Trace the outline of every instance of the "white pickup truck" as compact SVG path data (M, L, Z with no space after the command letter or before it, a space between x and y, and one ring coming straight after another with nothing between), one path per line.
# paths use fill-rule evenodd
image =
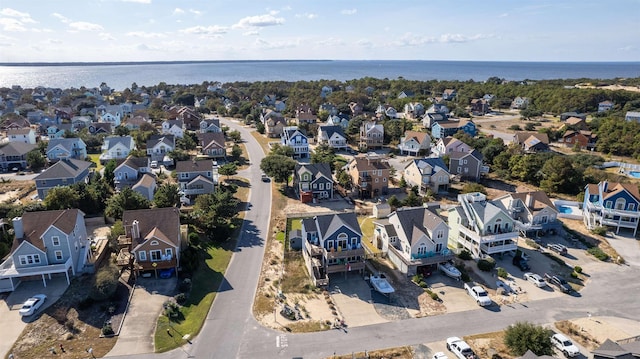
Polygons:
M492 304L492 300L490 298L486 290L482 287L478 285L473 285L473 283L464 283L464 287L468 294L476 301L479 306L487 306Z
M449 337L446 341L446 345L448 350L452 352L458 359L477 359L477 356L467 343L458 337Z

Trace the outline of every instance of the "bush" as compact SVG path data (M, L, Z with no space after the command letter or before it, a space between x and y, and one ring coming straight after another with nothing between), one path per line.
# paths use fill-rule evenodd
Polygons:
M180 310L178 309L180 308L178 304L170 301L165 303L164 308L164 315L170 319L174 318L178 318Z
M182 305L186 302L187 298L186 294L184 293L180 293L175 296L175 298L176 302L181 305Z
M492 259L480 259L477 264L478 267L481 271L488 272L494 269L496 265L496 262Z
M190 245L197 246L200 244L200 238L198 234L193 232L191 232L188 237Z
M606 236L607 230L607 228L603 226L598 226L600 227L596 227L590 231L593 232L591 233L602 236Z
M511 325L506 329L504 337L504 342L514 356L520 357L530 350L535 354L539 356L553 354L553 348L550 339L551 331L541 326L538 326L528 322L516 322L515 324Z
M192 273L197 269L200 264L200 260L199 251L195 246L189 245L186 249L182 251L182 254L180 259L180 263L184 273L188 274Z
M471 260L472 258L471 252L465 249L466 250L462 250L458 255L459 258L463 260Z
M179 290L182 292L189 292L191 289L192 283L190 278L186 278L182 280L179 286Z
M575 279L579 278L578 277L578 272L577 274L574 270L573 272L571 272L570 276Z
M504 268L500 267L498 268L497 269L497 273L498 277L502 278L506 278L508 277L508 273Z
M579 266L575 266L574 269L575 272L579 274L582 273L582 268Z
M115 293L117 288L119 277L119 272L117 267L112 262L108 262L104 266L100 267L94 279L94 284L90 291L89 296L96 301L102 301L111 298Z
M596 247L592 247L587 250L588 253L592 255L598 259L602 261L606 261L609 259L609 255L602 251L600 248Z
M79 301L77 307L80 310L84 310L89 308L93 305L94 301L91 297L87 297Z
M102 334L102 335L107 336L114 335L114 331L110 323L105 323L101 330Z

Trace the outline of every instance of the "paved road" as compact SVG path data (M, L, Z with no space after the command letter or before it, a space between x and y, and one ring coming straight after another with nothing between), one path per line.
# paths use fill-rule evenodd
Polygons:
M204 327L192 344L168 353L140 355L136 358L182 358L186 356L198 358L326 358L336 353L341 354L375 349L441 341L452 335L461 336L500 330L517 321L527 321L543 324L565 319L585 317L588 312L596 316L614 316L638 320L640 316L640 306L636 298L640 290L640 281L636 281L638 267L628 266L613 266L609 272L593 274L584 290L576 297L569 296L489 309L481 309L438 316L392 322L349 329L345 332L336 330L315 333L297 334L285 334L262 327L252 316L251 309L257 284L264 251L264 238L268 230L271 185L260 183L260 171L257 165L263 155L257 143L245 129L233 123L227 123L231 128L240 130L246 142L252 166L243 175L251 179L252 189L249 201L254 205L247 213L243 234L239 241L237 250L226 273L226 280L215 300Z

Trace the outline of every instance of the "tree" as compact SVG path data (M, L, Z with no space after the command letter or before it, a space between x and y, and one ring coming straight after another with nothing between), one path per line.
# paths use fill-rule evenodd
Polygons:
M221 229L218 227L227 227L232 219L237 215L239 200L233 196L233 191L228 186L222 186L215 192L201 195L197 197L193 208L192 217L200 228L208 231Z
M178 161L183 161L188 160L190 159L190 155L186 152L182 150L178 149L176 149L168 153L168 156L173 160L177 162Z
M240 143L242 140L242 138L240 132L236 130L235 130L228 132L228 136L232 141L236 143Z
M121 125L119 126L117 126L114 130L114 134L117 136L126 136L130 135L130 129L125 126Z
M388 203L392 208L396 209L401 206L402 206L402 201L401 201L394 195L393 195L388 199Z
M180 203L180 198L179 187L175 184L165 183L159 187L154 195L154 202L155 206L159 208L170 207L177 207Z
M107 205L105 209L105 216L117 219L122 219L123 212L127 210L146 209L150 207L150 202L141 194L132 190L128 187L125 187L121 192L113 196L107 201Z
M260 169L266 174L270 177L274 179L274 181L280 183L285 183L288 187L289 179L297 163L296 161L289 157L284 156L280 155L268 155L261 160Z
M511 325L506 329L504 337L504 342L514 356L520 357L530 350L535 354L539 356L553 354L553 348L550 339L552 332L544 327L535 325L528 322L516 322L515 324Z
M117 165L116 161L113 159L109 161L108 161L104 168L104 179L109 186L113 188L114 186L114 179L115 177L114 172Z
M43 156L41 152L37 150L33 150L28 153L26 158L28 166L34 171L36 171L44 167L46 163L45 157Z
M115 293L117 288L119 277L119 272L117 267L110 261L104 261L106 262L98 271L95 277L93 286L89 292L89 296L96 301L102 301L111 298Z
M197 138L194 137L196 136L190 133L186 132L185 132L182 138L178 138L176 142L176 148L181 149L187 151L195 149L197 145Z
M49 190L44 200L44 204L47 210L57 210L73 208L78 208L78 205L80 197L78 193L75 190L68 186L58 186Z
M239 160L242 155L243 152L241 147L239 145L235 144L232 146L231 153L231 157L235 160Z
M236 164L232 162L219 166L218 171L219 174L226 176L228 181L230 176L237 174L237 172L238 168Z
M352 185L352 179L348 172L343 169L340 169L336 175L337 181L343 188L348 189L346 190L351 189Z
M257 122L256 125L256 129L258 133L263 134L265 133L265 127L263 123L261 122Z
M293 157L295 153L293 148L289 146L284 146L280 144L277 143L272 145L271 149L270 154L275 155L279 155L289 157Z
M335 169L335 164L334 164L336 157L335 153L333 148L326 144L322 144L317 146L310 156L311 163L329 163L332 173Z
M578 193L581 188L582 177L582 173L577 170L573 165L572 161L566 156L556 155L545 162L541 169L541 174L543 178L540 182L540 188L548 192L557 193L564 193L573 194Z

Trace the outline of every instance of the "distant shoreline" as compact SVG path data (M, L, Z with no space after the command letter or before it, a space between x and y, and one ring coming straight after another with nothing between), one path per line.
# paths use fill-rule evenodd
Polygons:
M640 61L537 61L494 61L472 60L377 60L373 59L365 60L341 60L319 59L297 59L275 60L191 60L169 61L125 61L119 62L115 61L105 62L0 62L0 66L13 67L34 67L57 66L63 67L82 66L109 66L154 65L169 65L196 64L251 63L302 63L325 62L378 62L383 63L398 62L417 63L415 62L432 63L501 63L524 64L627 64L636 64L640 65Z

